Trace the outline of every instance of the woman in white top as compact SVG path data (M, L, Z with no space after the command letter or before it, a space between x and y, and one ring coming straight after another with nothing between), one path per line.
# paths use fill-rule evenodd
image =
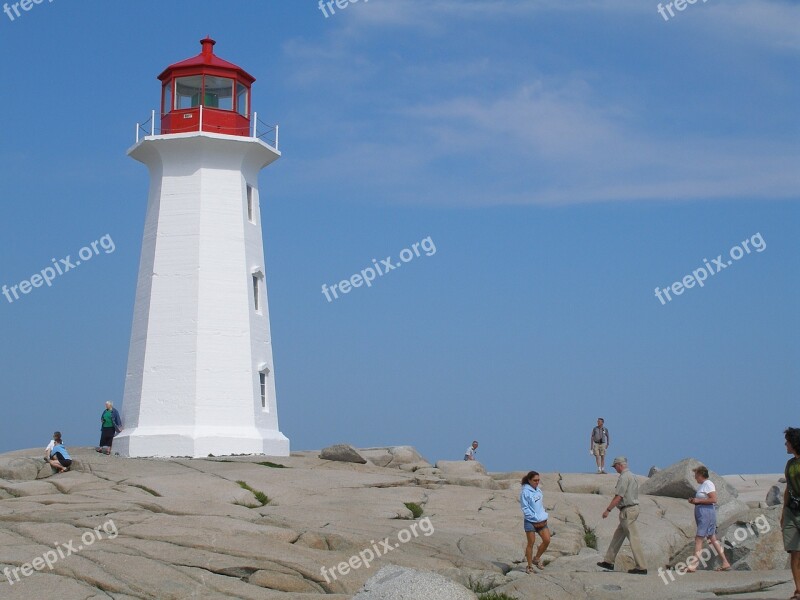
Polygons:
M710 558L710 554L705 560L701 558L704 539L708 539L717 556L721 557L722 565L714 570L721 571L730 571L731 566L724 553L724 549L716 537L717 524L716 519L716 511L717 495L715 485L709 478L709 472L707 468L701 465L694 469L695 479L700 486L693 497L689 499L689 503L695 505L695 518L697 525L697 531L695 539L695 551L692 558L696 558L693 565L687 559L687 572L696 572L698 563L705 565Z

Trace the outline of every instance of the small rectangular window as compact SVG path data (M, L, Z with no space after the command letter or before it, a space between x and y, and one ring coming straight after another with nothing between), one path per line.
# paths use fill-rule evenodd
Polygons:
M247 185L247 209L248 219L251 223L255 223L254 199L253 196L253 188L249 185Z
M260 375L260 391L262 408L266 408L267 392L267 373L262 371L259 375Z
M254 306L257 313L260 311L260 294L259 277L254 274L252 278L253 280Z

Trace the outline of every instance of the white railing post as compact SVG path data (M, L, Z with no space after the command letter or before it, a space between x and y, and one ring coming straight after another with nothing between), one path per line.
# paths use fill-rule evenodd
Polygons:
M139 133L140 125L137 121L136 126L136 130L135 135L136 143L140 142L139 141Z
M276 152L279 148L279 126L277 123L275 126L275 146Z
M154 128L155 120L155 110L151 110L151 136L153 136L154 135L155 127Z
M257 112L253 112L253 130L252 137L255 138L257 137L257 122L258 124L257 116Z
M202 134L203 128L202 130L203 124L203 107L202 103L199 107L199 130Z

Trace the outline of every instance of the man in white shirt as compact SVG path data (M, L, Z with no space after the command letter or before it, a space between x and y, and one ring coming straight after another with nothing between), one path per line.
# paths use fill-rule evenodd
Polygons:
M55 439L61 439L61 433L57 431L53 433L53 440L52 438L45 450L45 455L44 460L49 461L52 450L55 445Z
M464 459L466 461L472 461L476 460L474 455L477 451L478 445L478 441L473 441L470 447L469 446L465 452Z

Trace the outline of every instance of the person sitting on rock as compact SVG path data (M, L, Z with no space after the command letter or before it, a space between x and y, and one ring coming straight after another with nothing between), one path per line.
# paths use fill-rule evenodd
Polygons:
M58 431L53 433L53 437L45 449L45 453L44 457L45 463L50 461L51 452L56 443L56 438L60 439L62 434Z
M478 447L478 441L473 441L471 445L467 449L465 452L464 459L466 461L472 461L476 460L474 455L477 451Z
M51 451L49 462L52 467L58 470L59 473L63 473L69 470L72 463L72 460L62 441L61 436L59 432L55 432L54 437L54 441L55 443Z

